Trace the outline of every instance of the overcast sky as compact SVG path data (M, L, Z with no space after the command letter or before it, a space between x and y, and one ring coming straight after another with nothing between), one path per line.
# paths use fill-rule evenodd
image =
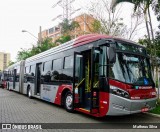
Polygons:
M42 26L42 30L52 27L58 23L58 21L54 22L51 20L54 18L62 11L60 7L57 6L56 8L50 8L59 0L0 0L0 47L0 51L4 52L8 52L11 53L11 61L15 61L17 53L21 48L27 48L25 49L31 48L33 44L36 44L37 40L29 34L27 33L22 33L22 30L26 30L30 32L34 35L38 37L39 27L40 26ZM123 6L125 7L122 12L122 16L125 18L124 21L127 25L128 21L127 19L130 14L131 10L133 6L129 4ZM89 4L89 0L76 0L74 4L75 9L81 7L85 7ZM158 24L156 21L156 18L152 12L152 16L154 29L156 29ZM144 30L140 32L140 37L142 37L147 32ZM78 15L78 13L81 13L85 11L83 10L82 10L78 12L74 15Z

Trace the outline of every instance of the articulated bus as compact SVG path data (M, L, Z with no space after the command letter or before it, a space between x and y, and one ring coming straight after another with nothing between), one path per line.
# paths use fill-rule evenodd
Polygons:
M6 88L7 87L6 84L7 86L8 73L7 71L4 71L0 72L0 87L2 88Z
M7 89L19 92L26 95L30 98L37 98L56 104L64 106L68 112L78 111L97 117L102 117L108 115L124 115L148 111L155 108L157 96L156 94L155 85L152 78L149 56L148 56L144 47L131 41L103 35L97 35L91 34L89 35L84 35L39 54L17 63L7 68L8 78Z

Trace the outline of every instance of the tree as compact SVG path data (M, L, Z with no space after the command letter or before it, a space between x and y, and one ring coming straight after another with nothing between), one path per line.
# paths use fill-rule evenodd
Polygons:
M110 3L109 2L105 0L99 1L98 0L91 4L91 7L89 7L89 12L97 19L93 22L92 27L92 32L95 33L107 34L108 35L122 37L124 38L133 40L135 36L137 31L139 30L138 27L142 24L143 20L141 18L140 14L137 13L137 12L132 15L131 18L131 25L125 25L123 22L123 18L120 17L121 13L121 7L120 7L114 12L112 11L110 7Z
M129 2L134 4L134 11L138 10L142 10L144 15L145 22L148 36L149 44L150 44L150 48L154 47L153 48L153 52L150 52L151 61L152 63L152 67L154 67L155 65L156 69L156 79L158 76L158 70L156 58L157 55L155 54L157 53L156 50L156 40L155 40L153 31L151 17L150 12L150 8L149 8L154 1L152 0L112 0L112 4L111 6L113 10L119 3L125 2ZM152 69L153 71L155 70L153 69ZM151 30L151 35L150 33ZM154 71L153 74L154 76ZM152 40L151 38L152 36Z
M10 66L14 64L16 62L10 61L9 62L8 66Z
M69 21L68 19L64 19L62 23L59 24L61 29L61 32L62 36L54 42L57 44L61 44L71 40L73 37L74 39L73 32L76 28L80 27L78 22L74 21Z
M92 6L88 8L90 9L89 10L90 14L92 14L96 20L94 21L92 25L93 27L92 29L94 33L98 33L116 36L123 36L124 32L126 27L123 22L123 19L119 17L119 13L120 13L119 11L112 13L112 10L110 9L110 5L108 1L103 0L100 2L101 1L96 1L90 5Z
M92 29L90 30L94 33L98 33L101 34L99 33L104 32L104 30L102 26L100 21L99 20L95 20L92 24Z
M75 30L74 29L79 27L79 26L78 22L74 21L69 21L68 19L64 19L62 23L60 23L61 31L62 35L65 36L70 35L71 31Z
M112 0L112 2L111 6L113 10L119 3L126 2L133 3L134 5L134 11L138 10L138 11L142 10L144 15L145 22L148 35L148 37L151 45L151 38L150 36L152 36L152 41L154 41L154 36L153 32L152 23L151 19L150 10L149 8L152 3L152 0ZM151 31L151 35L150 35L149 28L150 26Z
M41 45L38 46L37 48L38 48L40 53L45 51L53 47L57 46L55 42L54 44L52 41L52 38L47 38L43 40Z
M157 54L156 58L152 58L151 62L152 60L152 65L151 65L154 72L154 68L156 71L156 73L154 77L155 81L156 82L157 82L158 74L158 65L160 65L159 59L157 58L160 58L160 38L156 37L154 42L155 42L153 47L153 45L150 45L150 42L148 37L146 35L144 39L139 39L139 42L140 44L145 46L147 50L148 55L149 54L153 54L153 52L156 52L156 56ZM154 46L156 47L156 50L154 50Z
M158 2L153 3L153 6L152 6L156 16L157 16L157 21L159 21L159 26L158 27L160 30L160 0L156 1ZM160 40L160 31L157 31L156 34L156 39Z
M54 42L57 44L61 44L67 42L71 40L71 36L69 35L65 35L67 36L62 36Z
M52 42L52 39L50 38L46 38L42 41L41 45L35 46L33 45L31 49L22 49L21 47L21 51L18 51L17 57L17 61L25 60L26 59L37 54L45 51L51 48L56 46L56 44Z
M132 14L130 17L130 25L127 26L129 27L127 27L125 32L124 35L125 33L125 38L130 40L134 40L134 38L137 34L137 33L141 28L140 27L143 22L144 22L142 14L139 12L137 11L133 13Z
M25 59L30 57L30 50L29 49L25 49L21 48L21 51L18 51L17 57L17 61L25 60Z

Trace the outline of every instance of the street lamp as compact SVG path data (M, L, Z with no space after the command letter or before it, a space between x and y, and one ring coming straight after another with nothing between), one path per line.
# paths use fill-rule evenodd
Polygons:
M38 37L34 36L33 34L26 30L22 30L22 32L26 32L33 36L34 37L38 40Z
M26 30L22 30L22 32L26 32L30 34L32 36L37 39L40 45L41 45L41 40L37 37L28 31Z

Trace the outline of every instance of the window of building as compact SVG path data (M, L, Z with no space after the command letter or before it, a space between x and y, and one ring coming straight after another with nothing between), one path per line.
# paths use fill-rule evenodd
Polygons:
M54 31L54 29L52 28L49 29L49 34L52 34Z

